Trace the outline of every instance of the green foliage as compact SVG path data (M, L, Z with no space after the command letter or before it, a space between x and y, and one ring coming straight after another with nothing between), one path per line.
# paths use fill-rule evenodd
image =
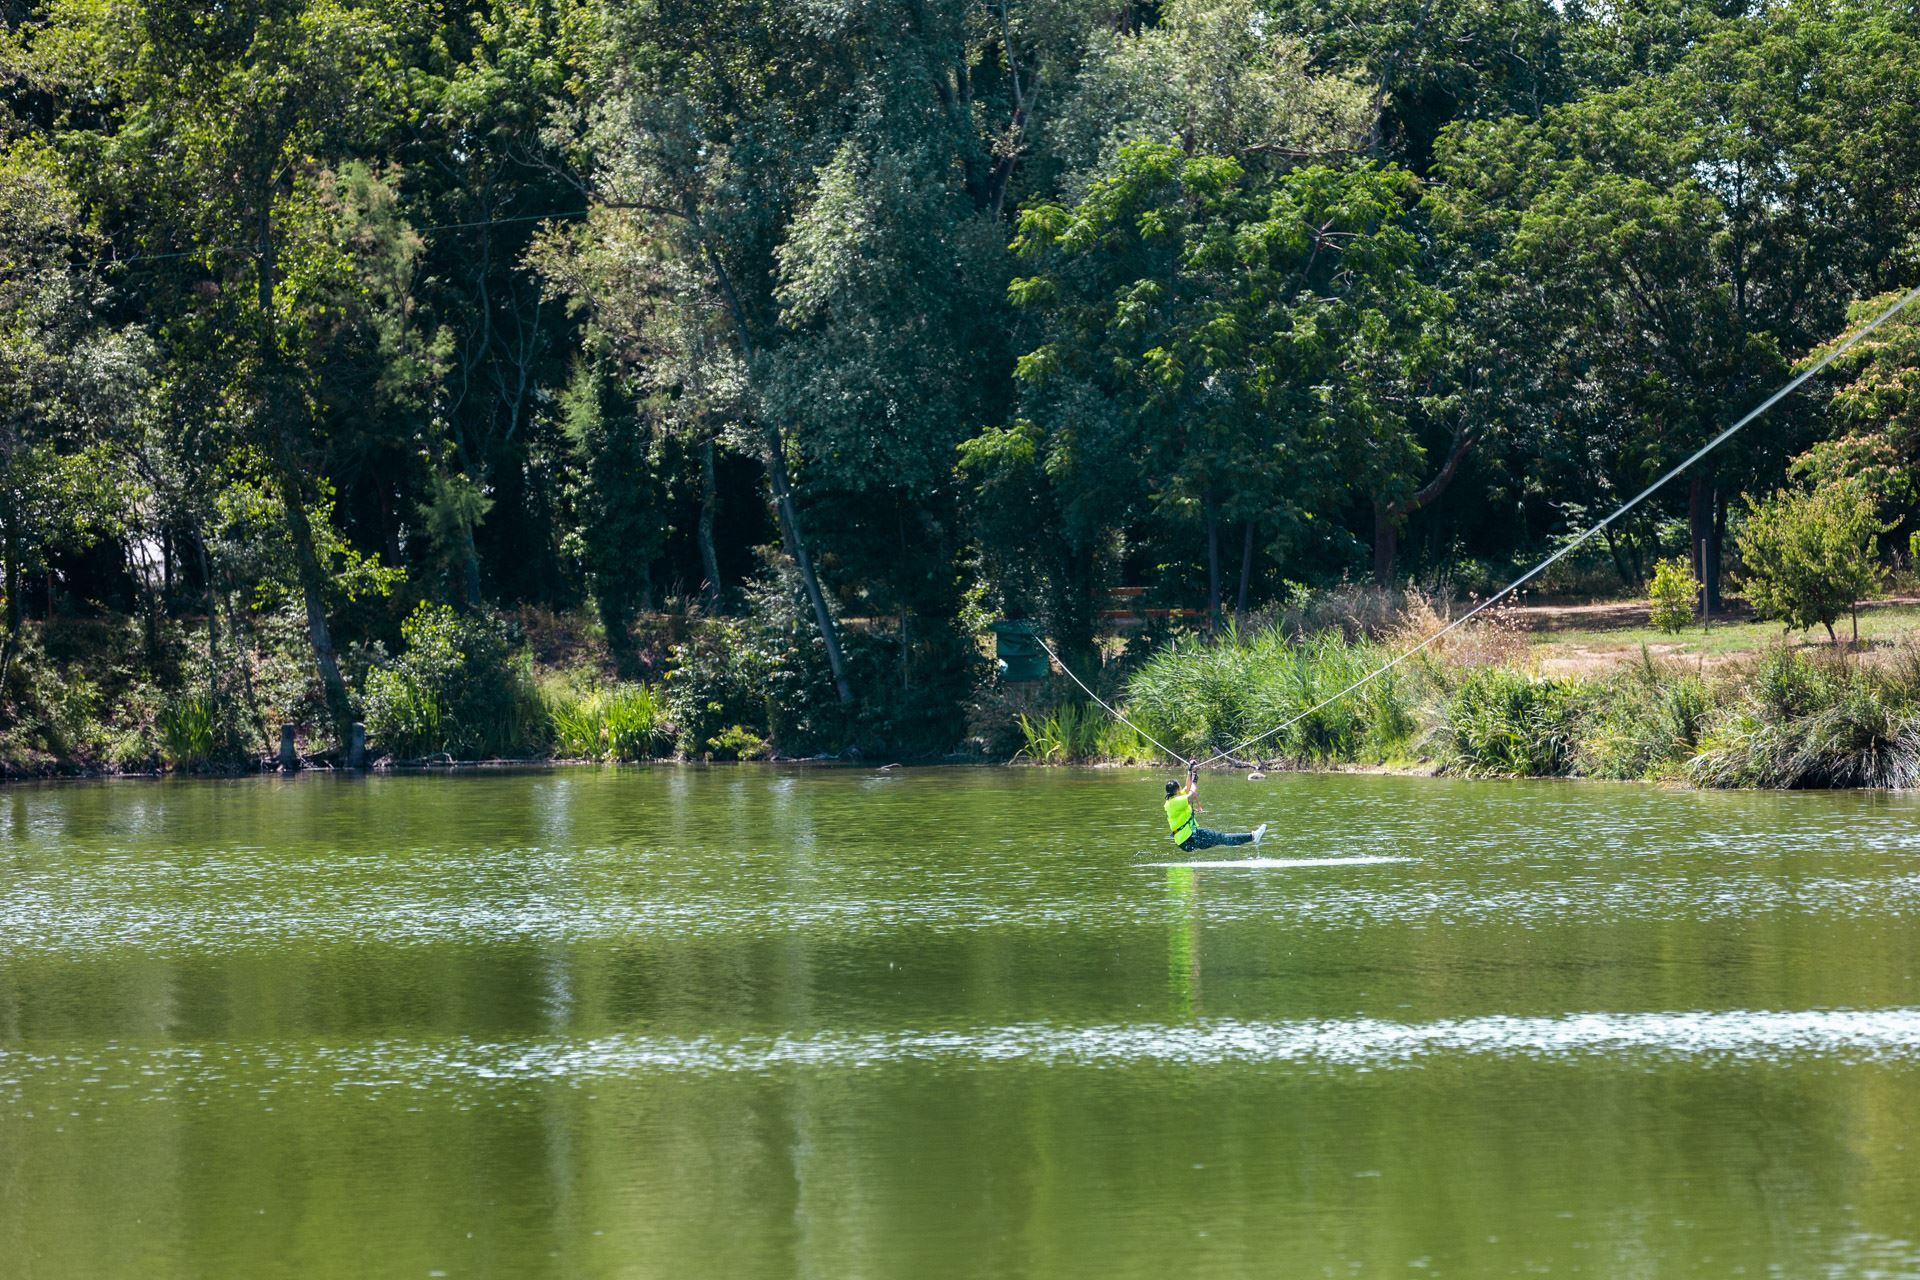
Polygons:
M1248 749L1255 758L1289 757L1303 760L1382 759L1408 751L1419 726L1412 705L1413 681L1404 671L1393 671L1323 708L1310 710L1380 666L1391 655L1371 642L1352 644L1333 631L1295 642L1275 628L1243 638L1232 632L1219 644L1189 636L1157 651L1127 683L1127 709L1149 733L1188 756L1206 756L1302 716L1281 732Z
M1920 676L1910 653L1904 668L1882 676L1832 657L1821 660L1783 648L1767 657L1744 695L1714 723L1685 772L1689 780L1700 786L1787 788L1874 787L1910 788L1920 783Z
M443 753L463 759L531 753L546 748L550 721L523 655L516 655L503 626L486 619L460 615L447 606L423 602L402 625L403 652L392 662L369 673L366 690L367 726L371 743L400 759L408 759Z
M733 760L749 761L765 758L773 752L772 744L763 737L740 725L730 725L705 740L706 753L716 760L724 761Z
M157 721L160 752L165 763L174 769L193 769L213 762L220 752L219 719L212 700L204 694L192 694L173 700L162 711Z
M1187 610L1233 593L1243 546L1248 616L1274 618L1293 587L1392 569L1403 533L1410 567L1482 589L1643 484L1873 308L1917 240L1911 176L1920 170L1920 27L1889 3L1547 5L1506 0L1171 0L1150 4L813 5L794 23L766 3L373 5L327 0L200 6L49 0L11 10L0 41L15 104L0 140L0 734L20 761L142 762L186 689L209 700L218 763L255 755L288 720L322 743L363 710L406 751L534 750L548 732L513 635L399 645L400 619L422 599L452 603L484 631L487 606L598 613L621 682L655 681L668 644L685 647L659 692L680 750L734 752L735 730L789 754L942 753L957 745L982 661L970 638L985 615L1041 618L1076 671L1095 667L1106 612ZM1676 486L1543 586L1591 589L1603 555L1635 583L1659 546L1713 540L1728 496L1781 483L1864 486L1906 534L1920 487L1920 326L1886 324L1823 378L1832 395L1793 397L1715 454L1691 505ZM1226 745L1308 708L1380 655L1250 631L1139 674L1144 715L1193 750ZM1417 661L1258 748L1306 760L1408 753L1436 713L1448 672ZM141 652L33 658L34 627L65 617L142 621ZM1664 770L1667 708L1623 719L1585 770ZM1757 571L1842 591L1847 573L1801 567L1838 546L1781 540ZM1067 736L1069 754L1147 755L1113 723ZM1045 702L992 704L1000 753ZM1784 585L1780 613L1831 621L1833 603ZM202 653L187 662L163 637L190 618ZM626 693L560 715L624 717ZM1839 565L1870 592L1872 552Z
M1015 758L1041 764L1060 764L1085 762L1100 758L1100 746L1107 714L1092 703L1068 703L1032 717L1022 712L1017 718L1025 744Z
M1885 573L1877 561L1877 536L1889 527L1875 516L1873 503L1858 484L1833 482L1810 490L1779 490L1771 499L1751 504L1737 541L1744 568L1740 589L1761 616L1781 619L1792 629L1822 624L1832 638L1834 622L1859 600L1880 590Z
M1511 668L1493 667L1468 672L1446 702L1439 738L1448 767L1469 776L1539 777L1564 776L1574 771L1584 720L1591 704L1591 691L1578 680L1537 677Z
M653 469L649 453L649 431L643 408L617 395L601 370L584 363L577 367L560 402L563 432L579 467L572 497L581 521L574 537L591 595L598 609L611 652L624 673L633 673L635 658L629 635L635 616L651 588L650 565L660 546L662 525L652 503Z
M747 619L708 619L695 625L686 641L672 648L672 665L666 674L665 698L671 723L678 729L678 750L695 757L716 749L711 745L729 727L765 736L770 718L765 689L773 659L757 644L754 627Z
M595 760L630 761L652 759L671 747L673 735L663 698L649 685L617 684L613 687L583 691L568 684L546 690L545 698L553 724L554 752L564 757Z
M1663 558L1655 564L1651 584L1649 589L1652 625L1669 634L1677 634L1694 621L1700 585L1687 560L1678 558Z
M1642 662L1602 681L1592 690L1590 722L1573 771L1587 776L1622 779L1666 777L1680 769L1694 754L1714 706L1714 692L1699 674L1661 671L1643 649Z

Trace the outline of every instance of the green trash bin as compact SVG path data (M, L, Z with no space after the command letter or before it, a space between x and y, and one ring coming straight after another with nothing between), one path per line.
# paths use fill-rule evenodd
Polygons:
M1049 659L1039 640L1036 624L1028 621L997 621L989 626L996 639L997 668L1001 679L1008 682L1029 682L1044 681L1050 674Z

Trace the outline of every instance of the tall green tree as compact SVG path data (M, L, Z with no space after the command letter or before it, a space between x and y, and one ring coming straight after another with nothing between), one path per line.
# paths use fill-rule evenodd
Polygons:
M55 157L28 139L0 150L0 499L0 593L4 593L4 635L0 637L0 698L4 698L20 643L28 575L45 570L52 552L86 545L115 532L128 513L127 476L104 431L114 424L101 416L125 412L127 405L112 403L117 366L126 360L122 336L102 325L91 304L98 285L73 265L91 247L80 201L60 176Z
M1419 242L1407 222L1416 191L1407 174L1389 167L1309 165L1266 179L1228 158L1186 155L1174 145L1139 143L1123 148L1117 167L1073 207L1040 203L1023 212L1017 250L1036 272L1012 283L1013 297L1041 316L1040 341L1017 366L1028 391L1021 412L1041 429L1044 473L1062 488L1068 535L1086 548L1116 523L1149 510L1180 515L1205 535L1209 612L1218 615L1222 598L1221 525L1256 520L1298 540L1328 515L1347 483L1373 484L1382 461L1405 447L1405 391L1433 358L1443 299L1416 279Z
M1894 174L1920 163L1912 122L1920 103L1911 18L1871 4L1833 11L1810 3L1715 27L1669 71L1546 112L1538 122L1513 117L1444 135L1430 209L1484 342L1499 352L1521 352L1544 416L1541 451L1565 459L1553 477L1563 489L1622 499L1708 437L1782 377L1790 354L1825 339L1855 292L1877 285L1912 232L1912 209L1894 195ZM1689 541L1697 572L1716 596L1728 490L1779 465L1788 449L1776 417L1694 471L1688 496Z
M330 360L376 338L345 323L337 306L361 287L343 228L340 167L385 130L395 30L384 7L317 0L260 0L212 9L190 4L151 3L129 8L86 0L53 0L28 43L35 86L63 101L69 114L59 141L87 176L97 217L127 241L172 257L179 268L146 294L165 348L178 360L218 363L231 388L227 398L246 437L269 463L298 574L310 644L335 730L344 736L352 701L340 672L328 606L328 578L309 511L332 423L323 405Z

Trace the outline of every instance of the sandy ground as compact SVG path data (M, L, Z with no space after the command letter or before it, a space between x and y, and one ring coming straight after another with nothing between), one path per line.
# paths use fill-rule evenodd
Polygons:
M1649 608L1645 602L1631 601L1595 604L1523 606L1508 611L1510 617L1533 637L1531 655L1538 671L1557 675L1593 673L1639 657L1642 646L1658 661L1688 664L1709 672L1750 660L1755 653L1782 642L1822 650L1829 646L1823 631L1787 634L1778 624L1756 621L1748 608L1733 602L1715 618L1716 628L1706 633L1695 628L1673 637L1650 632ZM1886 610L1920 607L1920 595L1898 595L1860 605L1863 634L1859 651L1871 662L1896 657L1909 636L1920 638L1920 624L1909 626L1884 616ZM1849 636L1849 623L1843 618L1837 629L1843 641Z

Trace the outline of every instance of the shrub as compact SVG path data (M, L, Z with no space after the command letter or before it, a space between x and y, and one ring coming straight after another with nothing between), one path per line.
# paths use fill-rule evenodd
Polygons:
M193 694L176 699L163 708L156 721L161 755L166 764L178 770L202 767L213 761L220 751L219 726L212 701L206 694Z
M1678 558L1663 558L1655 564L1650 588L1651 624L1667 634L1677 634L1693 622L1701 585L1686 560Z
M550 712L534 685L527 657L516 653L504 627L491 619L457 614L446 605L422 602L402 625L403 653L390 664L370 671L366 686L366 714L369 738L397 758L411 758L440 753L469 758L540 751L547 745L552 724Z
M1694 753L1713 707L1712 691L1705 680L1692 673L1661 671L1643 648L1641 662L1609 678L1594 690L1595 722L1583 744L1575 771L1593 777L1628 779L1666 776L1684 764Z
M1878 592L1885 574L1877 562L1877 536L1889 526L1878 519L1870 496L1856 482L1832 481L1809 491L1779 491L1770 499L1752 504L1736 540L1744 570L1739 586L1760 616L1782 619L1790 628L1807 629L1819 622L1835 640L1833 623L1860 599Z
M1100 759L1103 733L1110 719L1105 711L1092 703L1068 703L1032 717L1022 712L1017 718L1025 742L1015 757L1048 764L1084 762Z
M651 759L672 747L672 731L663 700L649 685L618 684L609 688L583 692L567 687L546 690L545 696L552 723L555 750L564 757L624 761Z
M740 725L731 725L707 740L705 744L711 757L717 760L755 760L764 758L772 754L772 744L765 739Z
M1447 702L1440 736L1447 753L1449 767L1470 776L1563 776L1573 771L1586 704L1586 689L1573 679L1537 678L1511 668L1487 668L1468 673Z
M713 749L708 744L730 726L765 736L769 727L767 683L770 661L747 619L715 618L696 623L686 641L671 648L672 666L666 675L665 698L670 720L678 729L678 746L686 755L701 755Z
M1317 710L1309 710L1367 675L1390 657L1390 651L1369 642L1349 643L1338 633L1326 632L1296 643L1274 628L1244 638L1230 627L1224 638L1211 644L1195 636L1182 639L1155 654L1127 683L1127 711L1148 732L1186 755L1209 755L1301 718L1248 750L1249 754L1319 760L1385 757L1407 747L1419 727L1414 711L1415 674L1402 667Z
M1745 695L1710 732L1686 771L1691 782L1708 787L1823 788L1832 787L1910 787L1920 782L1920 708L1911 671L1891 675L1849 668L1837 660L1822 663L1786 650L1768 656Z

